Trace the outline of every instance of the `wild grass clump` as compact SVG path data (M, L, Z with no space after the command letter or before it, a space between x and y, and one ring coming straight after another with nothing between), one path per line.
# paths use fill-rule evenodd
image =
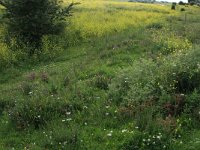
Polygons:
M4 43L0 43L0 69L6 68L7 67L11 65L9 64L13 64L11 63L15 62L15 55L9 50L8 46Z
M54 120L53 122L49 123L51 124L47 126L48 130L44 130L41 136L43 140L39 141L39 145L48 149L69 149L73 150L80 149L84 147L81 142L81 138L80 140L78 129L71 129L71 127L69 126L67 126L62 122L58 127Z
M55 35L47 35L49 36L45 36L42 38L41 47L36 50L34 50L35 52L30 58L28 55L28 51L31 51L32 47L28 45L21 43L15 39L14 39L7 41L1 41L0 44L1 47L0 52L0 69L6 69L12 66L18 66L24 64L37 64L37 63L51 60L58 56L59 54L63 53L65 45L65 38Z
M150 59L148 60L142 60L138 61L130 68L122 71L118 77L112 81L112 83L110 86L110 92L111 96L116 102L127 101L135 103L142 103L149 100L158 100L163 94L168 93L175 94L171 96L175 96L177 94L188 94L192 93L195 89L199 89L200 82L199 78L200 74L199 62L200 54L198 49L192 49L185 52L179 52L157 60L157 62Z
M160 149L166 150L170 150L170 140L168 136L159 132L154 134L145 133L139 132L135 132L131 139L132 140L128 140L124 142L120 149L127 150L131 149L134 150L162 150Z
M119 107L125 108L131 112L131 115L139 129L143 132L152 133L158 128L162 129L162 134L169 134L175 142L170 143L175 145L178 140L177 137L187 130L196 127L194 122L199 121L199 101L198 101L200 94L200 69L199 65L200 55L199 49L192 49L182 52L177 52L167 56L159 58L156 60L142 60L135 62L133 66L120 72L117 78L113 79L109 87L110 97ZM171 146L164 142L171 142L167 139L164 139L163 144L158 145L147 142L146 144L142 139L143 135L139 135L142 137L131 140L133 144L124 144L129 147L136 148L135 146L142 147L145 149L161 149L161 145ZM123 115L120 117L128 117Z
M69 121L73 120L71 118L74 112L80 110L81 107L78 103L74 102L67 101L59 98L55 96L47 96L45 97L36 92L29 92L29 96L25 97L24 98L23 100L17 99L14 106L10 106L6 111L9 115L9 119L11 122L14 129L22 131L23 130L31 129L32 128L37 130L38 129L44 128L48 123L57 118L63 118L63 122L65 121Z
M154 52L160 53L162 55L167 55L171 53L174 53L178 51L180 52L185 51L191 48L192 47L192 43L186 38L170 31L169 29L164 28L164 29L157 31L152 31L152 41L156 43L154 49L155 49ZM166 36L163 36L164 35Z
M148 29L162 29L163 28L163 24L158 22L154 22L156 23L152 23L147 26Z

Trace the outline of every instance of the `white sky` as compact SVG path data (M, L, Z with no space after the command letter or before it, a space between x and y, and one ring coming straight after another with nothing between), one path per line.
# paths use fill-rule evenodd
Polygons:
M181 1L186 2L188 2L188 0L155 0L158 1L162 1L173 2L177 2L177 3Z

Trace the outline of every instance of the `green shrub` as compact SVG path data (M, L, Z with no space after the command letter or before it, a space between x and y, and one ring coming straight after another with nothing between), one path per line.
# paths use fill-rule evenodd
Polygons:
M186 11L185 8L181 8L180 11Z
M155 79L156 71L158 71L157 66L152 60L142 60L140 61L135 63L133 67L127 69L120 72L118 77L112 80L112 82L109 87L110 91L110 97L116 101L118 103L122 102L124 100L128 99L129 101L133 101L137 103L140 102L150 99L153 95L156 95L156 89L155 87L156 81Z
M64 21L67 17L71 15L71 10L74 4L75 3L71 3L69 6L65 7L61 6L62 1L54 0L36 0L38 1L32 0L14 0L16 1L8 0L1 0L0 3L5 9L5 13L4 18L8 18L8 21L6 21L10 38L15 38L19 39L17 40L30 47L26 53L30 56L34 55L35 51L39 48L40 48L42 37L46 35L52 35L58 34L63 32L64 28L65 25L63 19Z
M177 9L176 8L176 4L177 3L173 2L171 8L173 10Z
M168 56L166 56L157 61L148 60L144 60L137 62L135 62L133 66L120 72L118 76L114 79L109 87L110 96L116 103L121 104L138 106L143 105L148 101L152 101L152 105L156 105L165 116L170 115L174 116L179 115L184 111L184 107L186 104L185 99L185 95L191 95L195 90L200 91L200 67L199 63L200 57L200 53L199 49L191 49L184 52L177 52ZM188 105L193 106L194 104L186 102Z

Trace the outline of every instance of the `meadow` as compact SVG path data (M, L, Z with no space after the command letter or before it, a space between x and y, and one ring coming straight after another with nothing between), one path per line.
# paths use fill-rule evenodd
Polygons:
M73 16L67 19L67 25L64 32L60 35L43 37L43 42L40 56L36 55L29 59L17 45L12 40L12 48L6 47L4 36L4 23L0 21L0 117L0 149L39 150L47 149L82 150L86 149L91 150L117 150L159 150L163 149L172 150L200 150L200 131L199 127L200 119L200 36L200 8L196 6L177 6L177 10L171 10L171 4L152 4L123 2L108 0L81 0L79 5L75 6ZM180 11L182 7L186 11ZM69 2L65 1L64 5Z

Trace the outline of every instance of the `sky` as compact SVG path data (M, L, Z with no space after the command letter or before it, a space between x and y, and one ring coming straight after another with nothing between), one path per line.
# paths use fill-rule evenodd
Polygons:
M177 2L177 3L181 1L184 2L188 2L188 0L155 0L158 1L162 1L173 2Z

